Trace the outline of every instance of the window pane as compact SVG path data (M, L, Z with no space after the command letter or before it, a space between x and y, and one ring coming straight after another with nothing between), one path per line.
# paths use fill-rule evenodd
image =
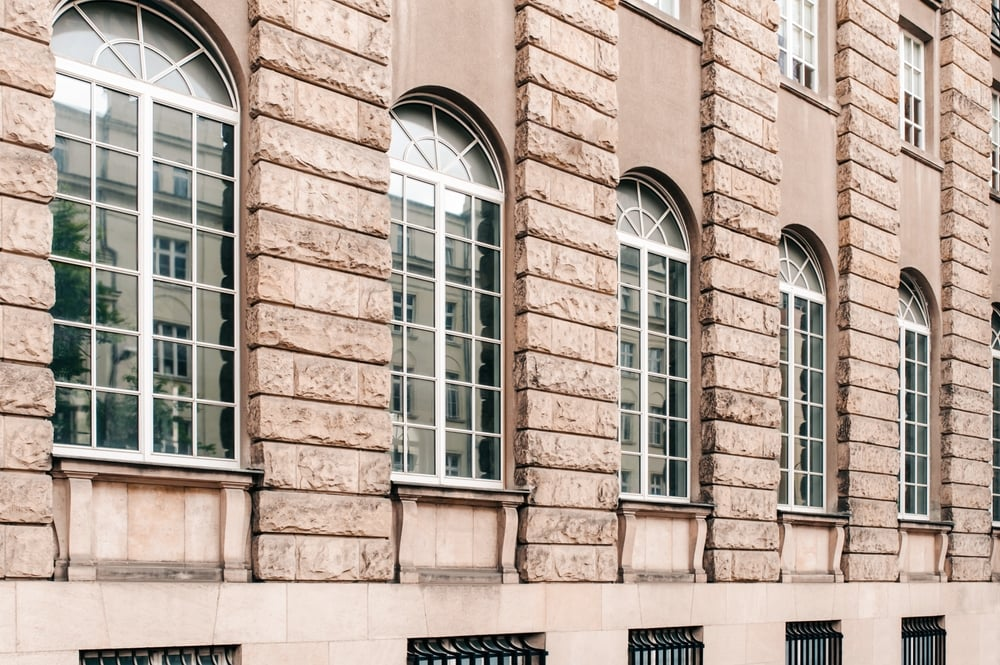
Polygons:
M479 361L477 383L485 386L496 387L500 387L500 345L496 344L477 341L476 346L477 357Z
M58 132L89 138L91 134L91 84L87 82L59 74L57 80L53 101L55 106L55 127Z
M59 325L54 325L53 354L51 367L56 381L89 384L91 380L91 336L89 328L82 328Z
M226 86L214 65L206 54L201 54L181 67L191 84L193 91L196 95L229 107L233 103Z
M152 266L155 275L181 280L189 280L191 276L189 272L191 237L191 228L160 222L154 222Z
M469 319L470 295L469 291L450 286L446 288L446 315L445 324L446 330L467 333L471 333ZM482 312L482 305L480 308Z
M449 476L471 477L472 455L472 437L468 434L449 432L446 435L445 468L445 474Z
M97 180L96 187L96 200L101 203L105 203L132 210L137 209L137 162L136 157L119 152L97 147L96 159Z
M234 229L234 215L233 182L205 175L198 174L198 198L197 212L199 225L231 233Z
M198 158L198 168L229 176L234 176L234 129L232 125L205 118L198 118L197 122Z
M97 270L96 315L96 322L100 325L105 325L130 330L137 330L138 289L136 276L102 270Z
M95 90L95 121L97 140L101 142L130 150L137 150L138 112L138 98L134 96L97 86Z
M477 263L476 284L477 288L489 291L495 292L499 291L500 285L500 259L498 251L481 247L477 247Z
M406 320L411 323L430 327L434 326L435 311L434 302L434 282L412 278L407 278L406 306Z
M86 446L91 445L91 390L85 390L57 387L55 413L53 419L53 436L55 444L81 445Z
M407 348L407 372L428 377L433 377L435 372L435 350L434 346L435 340L435 332L415 329L410 329L408 333Z
M57 136L54 145L53 154L58 170L58 180L57 189L59 193L89 199L91 195L91 146L87 143Z
M483 437L478 439L476 447L476 451L478 471L478 477L482 479L491 480L500 480L501 466L500 454L501 450L500 439L495 437Z
M433 233L413 228L406 228L406 270L411 273L431 277L435 275L435 237ZM453 271L449 269L449 279ZM449 260L449 268L451 268L451 264ZM453 277L453 281L459 281Z
M189 222L192 218L192 199L191 182L192 175L189 170L180 168L165 164L154 162L153 167L153 215Z
M477 414L477 429L481 431L499 434L501 430L502 415L501 410L501 395L500 391L488 390L477 388L476 392L477 396L477 402L479 410Z
M406 222L432 229L435 227L434 218L435 191L433 185L409 178L405 182L406 208Z
M198 258L197 281L202 284L231 289L235 287L234 262L234 245L233 238L199 231L197 235L198 243Z
M95 371L97 386L135 391L138 387L138 338L133 336L98 331L97 336Z
M499 297L490 295L480 294L477 299L478 305L478 319L480 326L479 335L492 339L500 339L501 311Z
M198 398L216 401L233 402L235 398L234 373L234 353L230 351L198 347Z
M159 453L188 455L192 454L192 441L193 423L192 406L190 402L156 399L153 406L153 451Z
M407 406L407 422L434 426L435 422L435 398L433 381L411 378L407 378L406 390Z
M51 250L53 255L88 261L91 257L91 238L90 219L91 209L89 205L61 199L55 199L48 205L52 214L53 230Z
M137 269L137 246L138 224L136 216L104 209L96 208L96 239L97 245L94 258L100 264L132 270Z
M470 196L446 190L444 198L446 227L446 231L450 234L468 239L472 238L472 200Z
M623 454L621 461L621 486L622 492L636 494L641 492L641 482L640 459L638 455Z
M233 294L198 290L198 341L228 346L232 346L234 342L234 319Z
M489 244L496 246L500 246L500 207L498 204L476 199L476 206L477 214L475 219L477 225L475 238L478 242Z
M52 261L55 275L55 283L56 299L50 311L53 319L91 324L91 314L90 310L91 298L90 268Z
M197 428L198 432L196 453L198 456L225 459L235 459L235 411L234 407L199 404L197 408Z
M96 396L97 418L97 446L103 448L111 448L133 450L138 450L138 396L102 392L98 391Z

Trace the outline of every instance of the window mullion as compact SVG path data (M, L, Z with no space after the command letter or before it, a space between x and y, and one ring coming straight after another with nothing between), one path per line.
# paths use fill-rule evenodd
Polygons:
M445 369L446 365L446 342L445 319L447 270L445 264L445 233L446 229L445 210L445 185L439 180L435 183L434 212L434 318L434 393L435 397L434 412L434 437L435 475L440 479L446 478L446 403Z
M648 298L648 250L644 243L639 249L640 253L639 270L639 315L640 326L639 335L640 339L637 362L639 368L640 416L639 434L640 438L640 487L643 496L649 496L650 492L649 483L649 470L650 466L648 445L650 424L648 348L649 313Z
M139 133L137 146L139 152L137 181L141 183L138 205L138 247L137 266L139 277L138 329L138 345L139 350L138 366L139 382L138 410L139 452L145 460L151 457L153 436L152 408L153 402L153 370L152 366L153 348L152 332L153 300L153 268L150 264L152 254L153 232L152 214L154 194L152 180L153 130L152 123L153 107L151 95L137 93L139 104L139 115L138 119Z

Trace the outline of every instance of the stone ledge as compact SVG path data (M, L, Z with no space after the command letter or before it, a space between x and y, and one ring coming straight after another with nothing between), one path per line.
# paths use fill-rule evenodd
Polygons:
M836 100L823 96L816 91L806 87L791 79L783 78L780 83L780 89L806 102L835 117L840 116L840 105Z
M845 539L845 528L849 521L850 513L831 513L811 512L788 509L778 509L778 521L781 534L779 548L781 564L781 582L844 582L844 575L840 566ZM822 539L822 530L828 531L826 557L821 557L815 542L809 544L814 546L808 549L817 550L812 557L814 566L810 569L803 567L798 555L797 547L801 536L808 535L812 530L813 540Z
M934 156L922 149L916 147L904 142L901 142L900 150L901 154L909 157L921 164L936 171L943 172L945 165L939 158Z
M391 497L425 503L464 505L469 505L493 507L526 505L530 494L528 490L508 490L480 489L411 483L396 480L392 481Z
M898 556L899 582L931 581L936 582L948 582L948 575L945 567L949 543L949 535L954 527L953 522L916 519L899 517L899 552ZM914 563L922 563L925 569L914 569ZM913 559L922 555L923 562ZM922 545L919 552L914 544ZM927 550L933 546L933 553Z
M714 509L713 504L621 499L617 512L619 527L618 546L619 560L618 581L627 583L638 582L706 582L707 578L703 563L705 543L707 536L707 518ZM686 548L687 560L682 562L682 566L669 569L649 567L639 570L635 564L636 536L640 529L640 521L649 523L659 521L668 525L672 522L688 522L687 533L681 536L687 538Z
M52 475L57 478L86 478L97 481L166 486L216 489L221 488L250 489L264 473L258 469L234 469L230 470L210 468L184 467L163 464L75 458L57 454L53 458L53 466Z
M653 6L638 0L621 0L621 6L627 8L637 14L641 15L663 28L699 46L703 44L703 34L699 28L687 25L683 21L664 12Z

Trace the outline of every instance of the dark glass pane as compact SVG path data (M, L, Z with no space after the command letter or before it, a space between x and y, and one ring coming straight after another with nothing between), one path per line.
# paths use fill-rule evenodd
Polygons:
M501 464L500 456L501 452L500 439L493 437L482 437L477 440L476 448L477 464L477 477L484 479L495 480L500 480Z
M198 290L198 341L230 346L234 345L235 317L233 295L230 294Z
M475 239L481 243L485 243L497 246L500 244L500 227L501 223L500 214L500 206L495 203L485 201L477 200L476 205L477 214L476 217L476 226L477 224Z
M137 218L133 215L97 208L96 213L96 249L94 259L100 264L132 270L137 269Z
M87 328L81 328L59 325L54 325L53 354L51 367L56 381L83 384L90 384L91 376L91 331Z
M234 129L232 125L205 118L198 117L197 122L197 148L198 168L232 177L234 173Z
M49 205L53 222L53 232L51 248L53 255L87 261L91 259L90 205L55 198Z
M97 446L103 448L138 450L138 396L97 392L97 415L96 422Z
M96 135L98 141L130 150L137 150L138 116L138 98L134 96L97 86L95 94L95 103L94 108Z
M138 338L134 336L97 331L96 355L94 371L97 385L110 388L129 390L138 390Z
M457 477L471 477L472 457L472 436L468 434L452 432L446 432L445 475Z
M58 182L57 189L59 193L87 199L91 198L91 145L87 143L57 136L54 145L53 154L58 170Z
M55 413L53 417L53 439L55 444L61 444L91 446L91 390L85 390L57 387Z
M234 232L234 196L233 182L205 175L199 173L198 180L197 212L199 225L227 232Z
M476 341L476 351L479 362L476 382L482 386L500 387L500 371L501 363L500 346L496 344Z
M481 431L500 434L502 421L501 404L501 395L499 391L487 390L477 388L476 392L479 411L477 415L477 429Z
M98 147L96 154L96 201L132 210L137 210L137 158L131 155Z
M84 266L71 265L56 261L51 262L54 269L56 298L53 306L50 311L53 319L91 324L91 276L90 269Z
M96 320L98 324L130 330L137 330L138 290L137 277L130 275L97 269L96 310Z
M223 459L235 459L235 411L234 407L199 404L197 408L197 456Z
M191 403L160 399L154 399L153 406L153 452L162 453L188 455L192 454L192 434L193 428Z

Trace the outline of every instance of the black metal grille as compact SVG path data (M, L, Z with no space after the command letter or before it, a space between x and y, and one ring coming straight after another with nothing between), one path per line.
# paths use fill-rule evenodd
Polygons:
M629 631L629 665L702 665L704 644L697 636L693 627L674 627L675 628L639 629Z
M497 636L485 636L415 639L408 640L407 665L544 665L547 653L544 649L530 645L523 636L512 635L501 635Z
M991 15L992 19L991 26L991 36L994 48L1000 49L1000 5L994 0L991 4Z
M813 621L811 622L792 622L786 623L786 665L842 665L842 635L836 628L833 621Z
M235 665L234 649L230 647L188 647L182 648L89 651L81 652L80 659L81 665Z
M902 665L945 665L945 643L946 631L940 626L940 620L944 617L915 617L902 619Z

